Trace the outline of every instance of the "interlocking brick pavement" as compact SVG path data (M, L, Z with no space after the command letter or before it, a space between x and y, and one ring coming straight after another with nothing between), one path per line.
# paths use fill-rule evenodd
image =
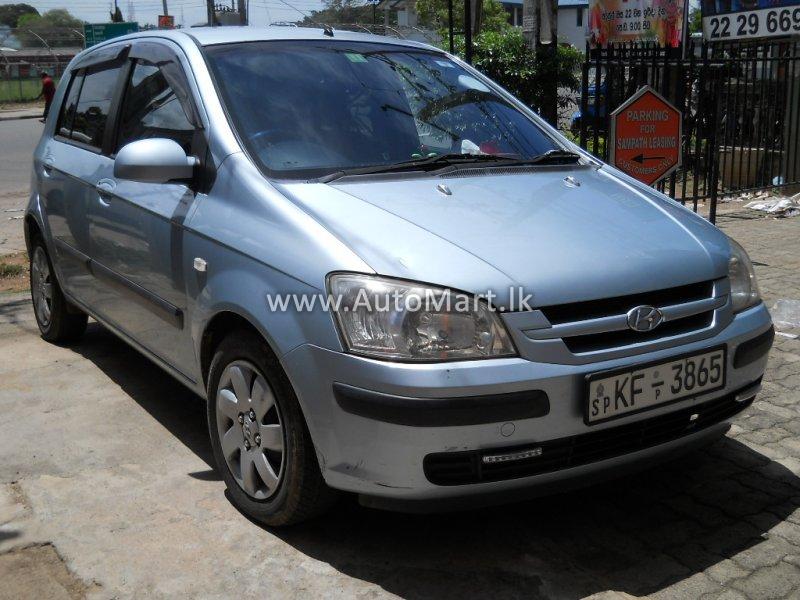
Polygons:
M262 530L237 514L225 500L222 483L214 476L201 407L186 389L99 326L91 326L83 343L63 349L39 341L26 297L0 301L0 402L5 414L0 423L0 482L11 500L0 504L0 552L33 543L51 542L69 569L99 597L175 597L253 597L256 589L272 597L447 598L574 598L588 596L601 600L648 596L658 600L800 598L800 339L777 336L760 396L736 421L728 436L712 446L643 472L587 489L515 505L444 515L417 516L371 511L346 502L324 518L280 532ZM718 224L752 253L767 306L779 299L800 299L800 219L751 218L753 213L725 213ZM49 443L37 442L44 433Z

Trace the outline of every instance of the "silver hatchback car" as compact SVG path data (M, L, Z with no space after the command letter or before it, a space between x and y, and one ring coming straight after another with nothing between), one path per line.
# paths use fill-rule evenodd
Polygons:
M100 44L76 56L62 79L35 156L30 200L25 220L35 314L44 339L54 342L74 340L84 331L89 314L207 400L209 433L218 468L236 505L254 519L277 527L321 513L341 491L356 493L366 505L416 511L501 502L577 485L663 460L724 435L731 418L754 401L774 334L745 250L704 219L595 159L565 139L511 95L456 58L423 44L339 31L293 28L215 28L141 33Z

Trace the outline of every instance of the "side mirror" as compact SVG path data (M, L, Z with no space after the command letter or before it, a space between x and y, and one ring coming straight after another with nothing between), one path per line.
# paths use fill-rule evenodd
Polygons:
M131 142L122 147L117 154L114 163L114 177L148 183L164 183L174 180L184 180L192 178L197 161L196 157L189 157L176 141L164 138L152 138Z

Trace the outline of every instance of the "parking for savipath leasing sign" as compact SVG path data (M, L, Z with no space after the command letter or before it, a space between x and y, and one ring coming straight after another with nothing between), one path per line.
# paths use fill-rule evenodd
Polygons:
M611 114L611 146L609 156L609 162L627 174L647 184L652 185L679 167L681 162L682 116L680 111L649 86L644 86Z

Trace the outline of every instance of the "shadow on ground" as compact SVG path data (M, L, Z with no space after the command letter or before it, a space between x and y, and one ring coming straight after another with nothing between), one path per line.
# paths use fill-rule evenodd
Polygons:
M785 520L800 504L800 480L786 468L728 437L712 446L651 470L587 489L504 507L434 516L413 516L365 509L347 497L326 517L288 529L270 531L304 554L327 563L348 576L371 582L404 598L452 598L490 594L492 598L577 597L611 589L645 596L711 568L755 545L765 542L765 532ZM203 479L217 479L207 435L204 406L191 392L95 323L75 350L98 366L145 410L209 465L210 470L186 475Z

